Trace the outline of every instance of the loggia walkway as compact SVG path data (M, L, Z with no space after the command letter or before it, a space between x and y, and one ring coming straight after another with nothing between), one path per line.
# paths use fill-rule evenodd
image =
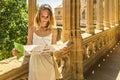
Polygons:
M113 47L115 48L113 48L108 52L106 52L106 55L99 60L98 60L96 64L92 65L94 66L92 67L86 72L84 76L85 78L85 80L120 80L120 41Z

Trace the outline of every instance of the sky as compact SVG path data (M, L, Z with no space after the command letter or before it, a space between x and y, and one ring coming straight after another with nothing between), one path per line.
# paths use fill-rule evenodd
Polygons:
M62 4L62 0L37 0L37 4L41 5L42 4L49 4L52 8L54 13L54 8Z
M54 13L54 8L62 4L62 0L35 0L38 2L36 3L40 5L43 4L49 4L52 8L52 9ZM26 0L27 2L29 1L27 0Z

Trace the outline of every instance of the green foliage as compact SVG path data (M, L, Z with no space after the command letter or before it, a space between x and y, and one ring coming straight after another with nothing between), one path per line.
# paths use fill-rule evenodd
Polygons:
M27 35L27 25L28 19L27 15L28 17L27 12L28 14L26 0L1 0L0 3L0 60L5 59L12 56L11 54L11 50L12 50L14 46L14 42L18 42L24 44L26 43Z
M15 49L20 53L17 55L17 59L21 58L22 57L24 52L24 48L23 45L18 43L14 42Z

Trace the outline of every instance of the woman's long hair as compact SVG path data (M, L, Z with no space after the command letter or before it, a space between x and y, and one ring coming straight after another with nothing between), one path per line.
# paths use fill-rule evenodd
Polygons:
M40 18L42 9L43 10L48 10L49 12L49 19L48 24L49 22L48 27L48 29L51 30L54 26L54 19L52 11L52 7L51 9L50 5L46 4L42 4L39 9L34 19L34 26L35 26L37 30L41 27L41 19Z

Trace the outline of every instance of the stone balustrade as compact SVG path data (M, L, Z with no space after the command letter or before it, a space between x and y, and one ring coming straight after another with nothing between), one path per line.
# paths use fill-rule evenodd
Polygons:
M114 28L107 29L101 32L99 32L94 35L90 35L86 37L83 38L83 46L84 50L83 57L83 72L86 72L97 60L113 47L117 42L119 38L118 38L119 36L118 35L120 31L119 31L118 27L112 27ZM16 57L14 57L1 61L0 62L0 80L18 80L23 79L21 80L26 80L28 76L28 70L29 56L25 57L24 57L19 60L16 59ZM73 70L74 65L72 64L73 60L73 55L72 57L73 49L73 45L69 45L71 46L68 46L67 51L66 51L63 53L54 53L59 69L59 70L61 74L61 80L70 80L70 79L72 80Z
M111 49L117 42L119 39L115 36L119 35L117 33L120 31L116 29L118 28L116 27L112 27L114 28L106 29L105 31L94 34L96 35L90 36L88 37L83 39L84 50L83 59L83 64L84 70L82 71L86 72L98 59L104 55L105 55L105 53Z

